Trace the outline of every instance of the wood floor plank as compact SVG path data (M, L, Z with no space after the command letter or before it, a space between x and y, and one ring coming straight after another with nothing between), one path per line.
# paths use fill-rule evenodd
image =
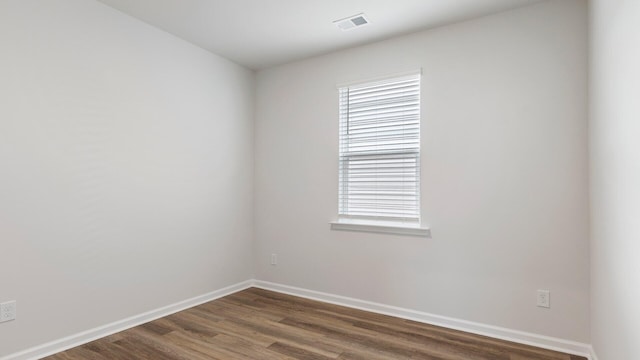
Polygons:
M282 343L295 345L304 349L310 348L317 352L329 356L338 355L340 346L334 342L327 341L324 335L312 332L302 328L288 325L281 322L257 322L250 319L236 319L235 324L254 331L265 334L269 334L274 338L274 342L278 341Z
M293 360L297 359L272 351L269 347L263 347L257 346L249 341L241 338L222 335L214 337L214 342L215 344L224 348L231 349L244 355L252 359L276 360L280 360L284 359L289 360Z
M175 358L177 360L199 360L216 359L218 358L208 356L192 349L190 347L179 341L167 341L167 337L174 333L175 331L162 336L158 336L141 328L137 327L126 331L126 338L133 342L145 344L155 348L159 356L167 356ZM132 352L130 359L146 359L148 358Z
M78 347L67 351L59 353L47 358L53 360L109 360L108 358L100 354L94 352L84 347Z
M277 342L267 348L271 350L291 357L297 359L322 360L332 360L336 358L327 356L305 349L291 345Z
M166 360L298 360L404 360L586 360L586 358L453 330L436 326L316 301L256 288L251 288L86 344L45 358L49 360L135 360L139 359Z
M121 347L117 342L111 343L98 342L94 342L89 344L84 348L94 353L99 354L108 359L117 360L128 360L131 356L129 351ZM144 349L141 346L140 349Z

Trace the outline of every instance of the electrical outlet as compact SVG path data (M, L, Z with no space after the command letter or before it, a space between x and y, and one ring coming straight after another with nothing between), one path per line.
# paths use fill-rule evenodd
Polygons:
M0 306L0 322L4 322L17 319L16 318L16 301L8 301L10 302L1 303Z
M537 293L537 306L539 307L550 308L550 291L548 290L538 290Z
M273 253L275 254L271 254L271 265L275 266L276 264L277 266L277 254Z

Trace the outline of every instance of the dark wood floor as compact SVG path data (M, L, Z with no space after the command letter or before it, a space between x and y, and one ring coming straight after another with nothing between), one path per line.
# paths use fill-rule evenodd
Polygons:
M139 326L46 358L50 360L120 360L143 359L166 360L235 359L297 359L324 360L328 359L357 360L404 359L457 360L586 360L585 358L503 341L410 321L286 295L255 288L246 290Z

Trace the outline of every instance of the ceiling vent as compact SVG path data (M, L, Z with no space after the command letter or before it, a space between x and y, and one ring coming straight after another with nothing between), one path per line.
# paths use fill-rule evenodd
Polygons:
M355 15L339 20L334 21L334 23L339 28L344 31L348 30L365 25L369 23L369 21L363 13Z

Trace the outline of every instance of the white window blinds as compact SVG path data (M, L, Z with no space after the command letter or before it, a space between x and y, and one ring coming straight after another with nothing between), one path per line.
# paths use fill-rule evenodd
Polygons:
M412 75L381 81L339 88L339 109L340 115L339 140L339 217L344 218L353 218L410 222L419 222L420 218L419 184L420 178L420 75Z

